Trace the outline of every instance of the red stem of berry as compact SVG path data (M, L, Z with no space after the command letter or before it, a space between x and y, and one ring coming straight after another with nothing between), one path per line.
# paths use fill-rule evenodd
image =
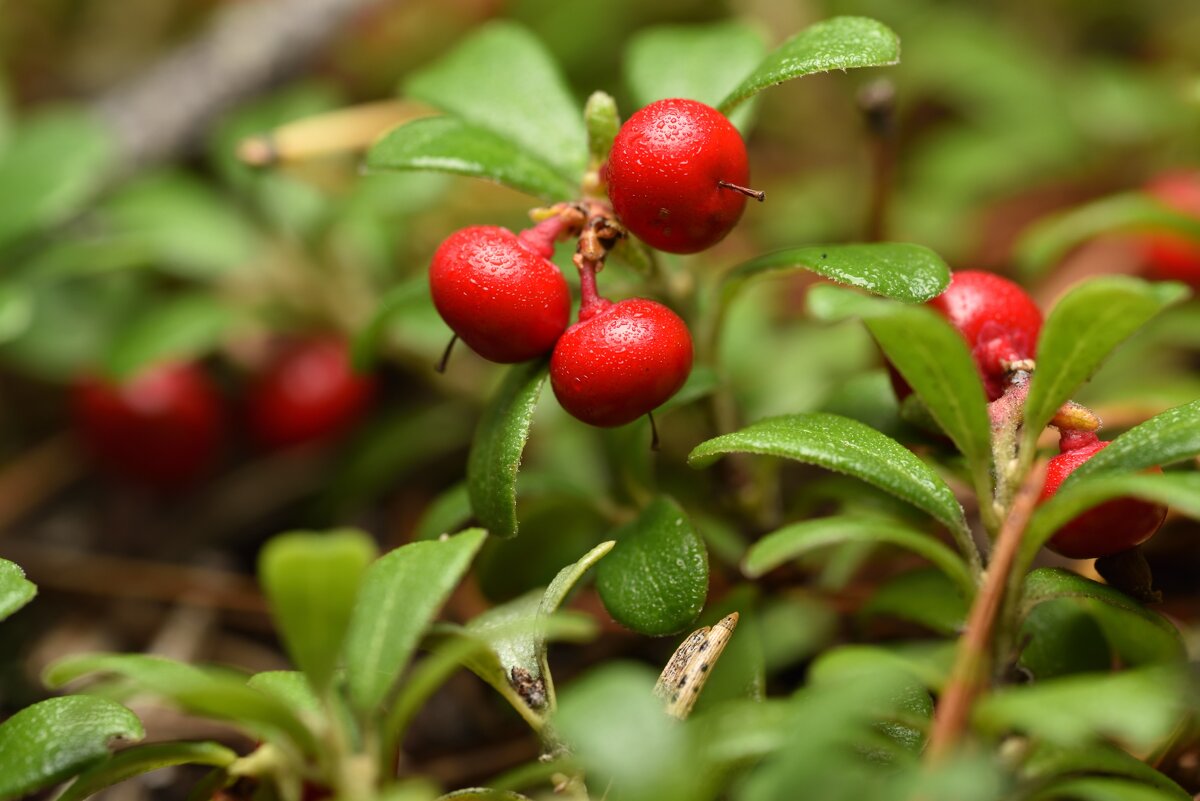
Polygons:
M583 321L592 317L609 306L612 303L598 294L596 275L600 265L577 254L575 258L575 263L579 271L581 286L581 303L578 320Z
M545 258L552 258L554 253L554 246L556 241L564 236L569 227L569 223L563 215L556 214L519 233L518 238L523 243Z

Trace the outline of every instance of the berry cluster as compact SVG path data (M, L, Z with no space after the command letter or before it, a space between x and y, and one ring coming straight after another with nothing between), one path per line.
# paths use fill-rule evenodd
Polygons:
M78 381L72 390L72 414L77 433L96 461L119 476L161 490L185 490L212 470L224 449L229 420L221 390L201 365L193 362L166 362L147 368L129 380L118 383L94 375ZM284 343L272 353L248 380L244 396L243 421L250 439L266 449L278 449L326 439L342 433L360 419L373 397L374 380L353 373L345 344L337 339L317 338Z
M1023 391L1028 373L1032 370L1043 317L1033 300L1016 284L997 275L979 271L954 272L948 289L928 304L947 319L965 338L982 378L989 401L998 402L1010 391ZM1150 538L1162 524L1166 507L1131 498L1118 498L1086 512L1059 530L1047 546L1068 558L1098 558L1129 550ZM1099 423L1090 412L1082 415L1060 413L1053 422L1060 430L1060 454L1050 460L1040 498L1042 503L1055 495L1065 478L1110 443L1098 439L1095 430ZM898 398L911 394L911 389L889 364Z
M746 150L738 132L720 112L694 100L671 99L656 102L635 113L618 131L606 163L597 170L607 187L608 203L595 197L534 212L541 222L519 234L493 226L472 226L453 233L438 247L429 270L433 304L455 335L485 359L501 363L521 362L550 354L550 379L555 396L566 411L583 422L602 427L621 426L653 411L681 388L691 370L693 355L692 339L684 321L666 306L640 297L613 303L597 294L596 276L616 242L630 233L657 249L675 253L696 253L722 240L741 217L748 195L762 199L761 194L743 187L749 176ZM582 297L576 324L569 326L570 296L566 281L551 259L557 240L576 239L574 262L580 275Z

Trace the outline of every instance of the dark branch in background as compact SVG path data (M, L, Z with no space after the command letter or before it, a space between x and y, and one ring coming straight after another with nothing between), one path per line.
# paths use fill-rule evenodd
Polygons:
M168 160L192 147L217 117L240 101L296 73L336 34L351 15L383 2L380 0L244 0L221 7L205 30L128 83L116 87L94 101L93 108L116 135L119 151L118 170L123 171Z

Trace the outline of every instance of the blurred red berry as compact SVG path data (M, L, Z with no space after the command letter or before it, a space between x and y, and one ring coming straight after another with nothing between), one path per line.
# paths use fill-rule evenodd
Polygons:
M1144 259L1149 276L1163 280L1178 280L1200 289L1200 240L1175 233L1162 232L1148 235L1143 239ZM1149 182L1145 188L1148 193L1172 209L1200 220L1200 171L1179 171L1164 174Z
M280 349L252 381L246 397L249 432L257 442L269 447L287 447L328 438L343 433L360 420L370 403L374 390L374 379L354 372L346 343L335 339L309 339L289 343Z
M117 383L98 377L87 377L77 382L72 391L72 409L75 428L89 451L99 464L128 479L160 489L182 489L193 484L212 469L220 453L225 432L225 423L221 399L215 386L200 366L189 363L167 363L148 368L128 381Z

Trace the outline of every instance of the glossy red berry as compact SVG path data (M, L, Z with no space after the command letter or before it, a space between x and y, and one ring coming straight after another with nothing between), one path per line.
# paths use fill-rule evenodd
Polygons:
M246 395L247 422L252 438L267 447L286 447L328 438L344 432L360 419L369 405L374 389L374 379L354 373L346 343L336 339L312 339L289 343L275 353L265 367L251 382Z
M628 423L653 410L677 392L690 374L693 356L692 340L685 323L667 307L647 299L630 299L613 304L600 300L593 313L566 331L556 345L550 363L550 374L553 390L561 406L579 420L596 426L609 427Z
M128 479L160 489L183 489L198 480L214 466L221 449L225 426L221 400L216 388L199 365L187 363L166 363L146 369L132 379L120 384L98 377L83 378L72 389L72 410L74 426L86 447L99 464Z
M1182 281L1200 289L1200 241L1179 234L1163 232L1145 236L1143 243L1145 264L1150 275L1158 279ZM1147 184L1146 191L1167 206L1177 211L1200 220L1200 172L1181 171L1164 174Z
M1004 393L1007 370L1006 364L1034 358L1043 317L1035 303L1020 286L998 275L982 271L960 271L953 274L948 289L928 303L943 316L964 336L980 371L988 399L996 400ZM912 390L889 364L894 390L902 401Z
M563 275L548 258L552 253L552 245L540 246L530 239L523 239L507 229L491 226L473 226L455 232L440 245L433 258L430 271L430 286L434 304L445 322L464 342L485 359L502 363L515 363L535 358L549 352L568 325L571 303L569 290Z
M608 192L616 215L629 231L651 246L671 253L695 253L710 247L723 239L740 219L748 196L736 190L722 187L722 182L745 188L750 176L745 146L736 128L717 110L693 100L669 99L655 102L634 113L620 128L607 163Z
M1080 559L1104 557L1128 550L1150 538L1162 524L1166 513L1166 507L1133 498L1118 498L1088 510L1058 530L1046 547L1066 557ZM1061 453L1050 460L1039 502L1045 502L1056 493L1064 480L1081 465L1109 445L1091 432L1066 431L1062 436Z

